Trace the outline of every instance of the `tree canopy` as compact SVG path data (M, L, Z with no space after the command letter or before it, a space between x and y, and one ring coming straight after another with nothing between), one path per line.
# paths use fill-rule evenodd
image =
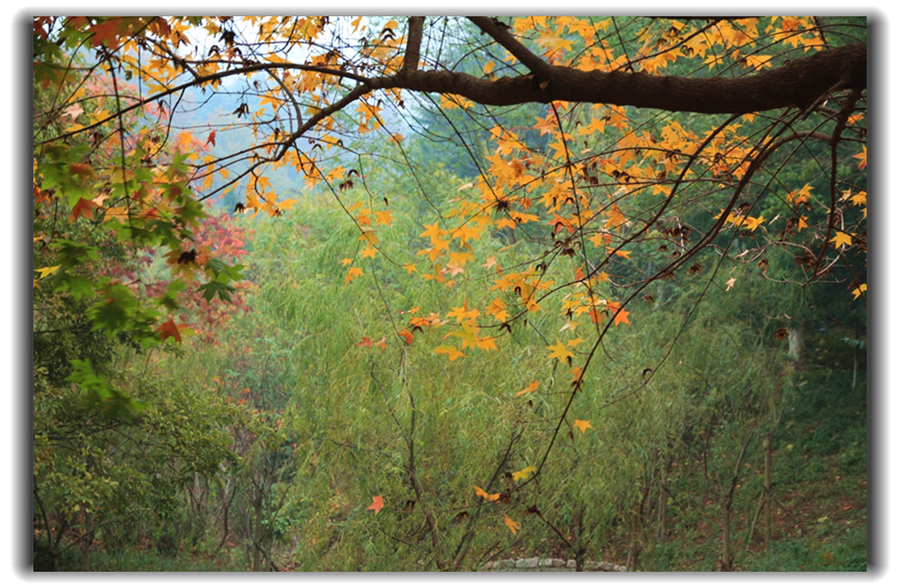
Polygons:
M172 396L118 377L112 358L123 345L133 354L176 348L189 338L213 346L236 309L267 305L302 337L306 336L300 283L355 301L360 330L323 348L354 351L399 435L412 502L419 502L438 569L459 569L471 539L460 538L457 549L442 548L441 500L431 504L415 455L424 439L416 426L417 404L429 404L406 387L414 349L454 366L469 362L482 380L500 386L483 358L519 347L532 354L510 393L528 405L505 416L507 439L481 440L511 454L524 444L528 459L515 466L506 458L471 485L478 500L496 507L512 536L521 528L506 504L538 486L543 472L603 418L599 411L648 392L683 338L752 338L762 359L783 339L797 343L813 307L844 325L865 323L867 239L867 43L865 18L807 17L126 17L40 16L33 19L35 378L53 430L78 429L60 413L69 402L123 421L146 419L164 429ZM756 383L779 378L750 362L746 384L759 398L697 400L710 415L724 403L775 402ZM192 435L175 452L196 448L204 457L183 473L211 472L223 456ZM285 223L294 218L290 235L273 228L251 248L248 222ZM665 333L651 353L626 331ZM322 253L313 267L287 271L290 256L312 261L305 248ZM593 408L580 400L600 383L612 387ZM246 268L242 259L250 248L270 254L268 261ZM671 329L653 317L663 307L681 317ZM278 474L260 466L253 483L278 484ZM289 440L245 426L275 448ZM374 488L370 508L378 516L386 501ZM736 422L728 434L739 440L753 431ZM729 485L721 482L723 509L730 515ZM387 365L400 383L385 388ZM739 313L765 316L749 327ZM328 199L338 215L311 205ZM73 396L47 392L70 385ZM39 446L51 455L52 433ZM71 504L89 503L90 488ZM110 480L127 473L100 469Z

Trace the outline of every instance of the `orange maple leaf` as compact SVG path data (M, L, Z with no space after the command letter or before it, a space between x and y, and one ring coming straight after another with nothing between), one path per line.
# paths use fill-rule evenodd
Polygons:
M452 346L440 346L433 349L434 353L439 354L446 354L451 362L461 357L465 357L465 354L457 348Z
M482 498L491 502L495 501L499 499L500 495L499 493L489 494L478 486L474 486L475 491L478 496Z
M867 146L863 144L863 149L861 153L860 153L852 157L860 160L860 162L858 165L858 169L861 169L867 166Z
M504 522L513 534L516 535L518 530L520 529L520 525L504 513Z
M407 345L412 344L413 340L413 336L407 329L403 329L398 332L398 337L399 336L405 341Z
M363 274L362 270L357 267L351 267L348 271L347 275L345 279L345 283L349 283L357 277Z
M367 508L367 510L372 510L375 512L376 516L384 506L384 501L382 495L372 496L372 502Z
M534 392L538 389L539 385L539 381L535 381L530 383L526 388L516 393L513 397L517 397L527 393Z

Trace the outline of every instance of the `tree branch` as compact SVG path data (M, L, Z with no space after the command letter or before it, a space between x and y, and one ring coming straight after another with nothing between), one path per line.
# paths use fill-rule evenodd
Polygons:
M643 73L584 71L568 67L546 65L550 73L545 84L535 84L531 76L505 77L494 80L480 79L464 73L441 71L416 71L405 75L376 78L368 82L371 89L399 88L414 91L459 95L485 105L503 106L527 103L547 103L558 100L573 102L610 104L709 114L739 114L789 107L807 108L829 91L847 89L864 90L867 84L867 48L865 44L852 44L797 59L780 68L741 78L655 76Z
M423 31L425 16L411 16L408 20L409 31L407 37L407 45L401 72L411 73L417 70L420 57L420 49Z
M467 17L472 22L507 50L531 71L534 76L542 81L551 77L553 69L548 63L532 52L522 44L499 23L496 19L484 17Z

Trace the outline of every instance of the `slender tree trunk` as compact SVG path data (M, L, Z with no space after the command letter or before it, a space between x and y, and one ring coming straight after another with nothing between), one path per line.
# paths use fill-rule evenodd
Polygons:
M91 513L85 513L84 518L84 532L81 543L81 566L83 572L90 572L90 551L94 536L93 521L94 515Z
M773 529L771 507L771 472L772 458L771 445L772 431L770 430L767 434L763 442L765 460L764 471L764 516L765 526L764 545L767 552L769 550Z
M804 344L802 325L798 323L798 324L790 328L788 337L789 341L789 352L791 357L795 362L799 362L802 360Z
M667 502L668 498L666 488L664 482L660 486L660 492L658 498L658 524L656 536L658 540L664 539L666 535L667 521Z
M731 540L731 507L729 500L729 504L723 504L722 509L722 554L721 563L722 571L731 571L732 567Z

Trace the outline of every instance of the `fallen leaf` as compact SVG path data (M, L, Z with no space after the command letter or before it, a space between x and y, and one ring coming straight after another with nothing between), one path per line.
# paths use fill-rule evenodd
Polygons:
M373 501L366 510L372 510L375 512L376 516L384 506L384 501L382 495L372 497Z

